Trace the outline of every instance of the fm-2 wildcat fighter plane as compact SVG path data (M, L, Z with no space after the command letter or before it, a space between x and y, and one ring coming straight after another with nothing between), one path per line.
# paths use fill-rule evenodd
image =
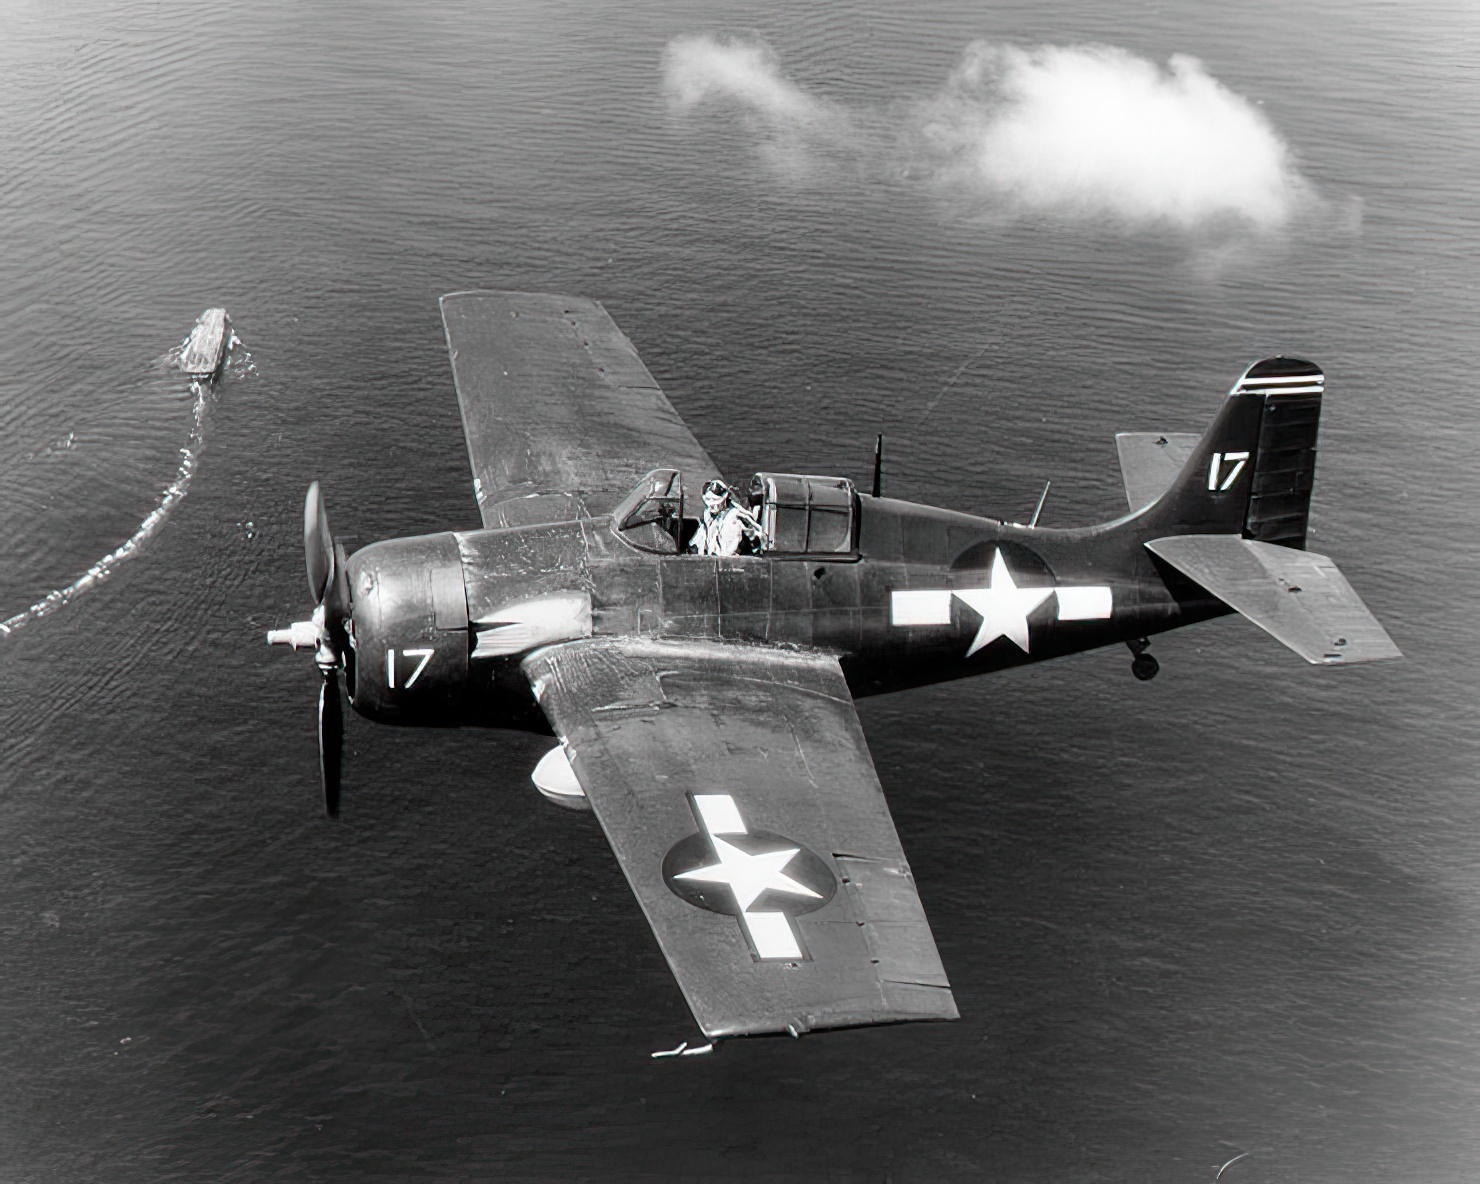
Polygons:
M304 534L314 616L268 638L315 651L322 678L319 739L326 811L339 810L342 669L353 708L369 720L406 725L474 725L553 731L559 742L534 773L547 795L594 811L703 1032L712 1039L958 1016L957 1008L856 716L852 698L980 674L1116 643L1130 645L1138 678L1154 675L1149 635L1238 611L1312 663L1342 666L1400 655L1330 559L1304 550L1324 377L1314 364L1283 356L1254 363L1238 380L1204 434L1123 434L1117 438L1130 512L1104 525L1042 529L879 496L838 477L761 472L744 494L753 554L695 553L700 491L720 475L601 304L559 295L472 290L442 297L441 306L483 529L380 541L350 554L332 540L317 482L308 490Z

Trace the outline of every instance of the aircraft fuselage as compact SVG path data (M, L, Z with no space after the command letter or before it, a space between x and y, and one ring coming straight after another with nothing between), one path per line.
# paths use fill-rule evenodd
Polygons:
M903 501L858 495L856 546L848 555L772 556L657 555L628 544L607 515L517 528L439 534L378 542L351 555L348 567L353 613L352 702L358 713L385 723L548 729L518 663L534 648L586 635L709 639L818 649L838 655L856 697L946 681L1135 639L1230 611L1146 552L1135 514L1100 526L1069 530L1039 529Z

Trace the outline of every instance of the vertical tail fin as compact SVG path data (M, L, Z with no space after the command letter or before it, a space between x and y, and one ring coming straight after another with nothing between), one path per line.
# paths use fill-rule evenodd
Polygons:
M1245 538L1297 548L1305 548L1324 377L1319 367L1301 359L1278 357L1255 362L1235 383L1218 414L1171 485L1146 511L1147 519L1160 534L1240 534Z

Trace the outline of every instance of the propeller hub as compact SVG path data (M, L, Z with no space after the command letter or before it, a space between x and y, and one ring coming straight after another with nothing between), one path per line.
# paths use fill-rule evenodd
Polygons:
M276 629L267 631L267 645L290 645L295 651L304 649L317 650L326 638L326 632L319 623L311 620L295 622L285 629Z
M326 624L327 616L325 605L321 604L315 608L310 621L293 622L287 629L269 630L267 636L268 645L281 644L290 645L295 651L303 649L315 650L315 663L324 674L340 668L343 664Z

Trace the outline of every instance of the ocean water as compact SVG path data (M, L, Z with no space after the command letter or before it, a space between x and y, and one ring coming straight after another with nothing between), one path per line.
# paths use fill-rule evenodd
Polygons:
M1480 1154L1480 821L1477 651L1480 218L1480 15L1471 5L1357 3L867 4L81 3L10 2L0 28L0 620L22 612L129 540L189 458L193 481L156 534L96 588L0 639L0 1179L8 1181L636 1179L1187 1181L1223 1181L1472 1181ZM1344 671L1312 670L1247 623L1227 619L1156 639L1162 676L1141 685L1121 649L859 704L862 720L963 1015L959 1022L736 1043L703 1060L650 1061L695 1030L595 822L547 806L526 777L549 741L514 733L401 731L348 720L344 818L319 817L310 663L262 645L262 632L306 612L299 523L304 487L321 478L336 531L349 543L478 524L435 297L472 285L572 292L603 300L720 467L867 474L874 432L887 433L892 495L1020 518L1052 479L1043 521L1065 526L1121 512L1114 431L1198 431L1244 364L1276 351L1315 358L1329 375L1311 546L1334 557L1407 655L1404 662ZM1108 45L1156 64L1186 53L1276 132L1299 192L1278 226L1236 215L1259 162L1224 172L1234 214L1187 223L990 193L933 151L952 72L978 40L1014 47ZM225 305L248 352L207 399L201 447L192 447L193 399L165 356L210 305ZM674 96L674 38L739 37L761 66L688 106Z

